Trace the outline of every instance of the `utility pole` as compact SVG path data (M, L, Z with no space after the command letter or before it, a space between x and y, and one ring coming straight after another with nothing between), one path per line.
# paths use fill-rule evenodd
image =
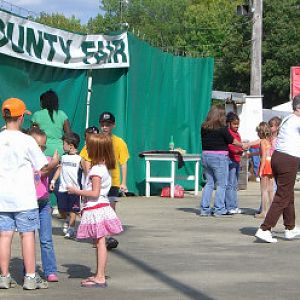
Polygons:
M251 67L250 90L250 96L261 96L262 92L262 61L262 29L263 7L263 0L253 0L252 8L253 12L253 18L252 39L251 62Z

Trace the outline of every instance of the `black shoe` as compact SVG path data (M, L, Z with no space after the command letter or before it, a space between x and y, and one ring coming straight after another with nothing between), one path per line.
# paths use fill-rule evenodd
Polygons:
M107 250L110 250L118 247L119 242L115 239L111 237L110 236L107 240L106 238L106 246Z

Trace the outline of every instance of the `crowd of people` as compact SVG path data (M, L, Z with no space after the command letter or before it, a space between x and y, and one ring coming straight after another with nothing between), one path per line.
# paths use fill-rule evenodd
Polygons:
M59 107L58 96L54 91L50 90L40 95L41 110L34 113L31 118L32 124L28 130L22 129L25 114L31 115L23 101L17 98L9 98L2 103L2 115L6 125L0 136L0 279L0 289L7 289L16 286L16 282L11 275L9 270L12 240L15 230L19 233L21 240L24 265L24 276L23 289L31 290L48 288L48 282L58 282L57 266L52 236L52 209L49 197L51 192L55 192L59 212L64 221L62 229L65 238L91 239L96 250L96 274L81 281L81 286L103 288L107 286L105 278L105 270L107 262L107 250L118 246L118 241L112 237L123 231L122 224L115 212L119 194L127 191L127 162L129 155L126 143L112 132L116 122L113 113L105 112L100 115L99 122L101 132L95 125L85 129L85 145L79 154L80 136L72 131L67 115ZM35 230L39 230L42 266L45 280L36 272L35 257ZM75 231L75 224L77 216L80 220L80 224Z
M238 206L237 192L240 162L240 156L245 155L252 158L259 155L259 162L256 172L260 182L261 198L261 203L254 218L265 219L255 235L260 240L270 243L274 243L278 240L272 236L271 230L277 223L282 214L285 228L285 239L292 239L300 235L300 229L295 224L294 191L294 186L299 166L300 154L298 144L300 140L300 95L294 97L292 104L294 112L282 120L278 117L273 117L267 122L260 122L256 128L258 139L250 142L242 143L241 137L238 132L239 124L239 117L231 111L226 116L224 105L213 105L201 127L203 176L205 181L200 206L200 216L224 217L243 212ZM215 188L216 190L214 200L211 206L212 195ZM252 148L260 151L248 151Z
M108 249L117 247L118 242L113 236L123 232L122 224L116 213L116 205L120 193L128 192L127 185L127 162L130 156L125 141L112 133L116 123L115 116L110 112L103 112L99 118L99 127L91 126L85 130L85 145L79 152L80 136L72 131L67 115L59 109L58 95L51 90L42 94L40 98L41 110L34 113L32 117L32 126L27 130L21 130L25 114L31 114L22 100L11 97L2 103L2 115L5 121L5 128L0 135L0 289L7 289L17 285L9 270L12 239L16 230L20 235L24 265L24 278L23 289L28 290L43 289L48 287L48 282L58 282L57 266L52 236L52 209L49 197L52 191L56 193L58 209L63 220L62 232L65 238L92 239L96 252L96 274L81 281L81 287L105 288L107 284L105 278ZM293 107L294 113L283 119L275 117L266 122L261 122L257 127L258 140L244 143L238 131L240 120L237 114L233 112L226 114L223 105L213 105L201 127L203 176L205 180L200 207L200 216L225 217L229 215L243 213L238 203L238 183L241 155L257 156L248 152L251 147L259 148L258 155L260 159L257 174L260 180L261 194L261 204L254 217L265 219L254 236L266 242L273 243L278 242L272 235L271 229L277 224L279 217L283 216L286 239L293 239L300 234L300 229L295 225L294 186L299 164L300 152L298 145L300 141L300 95L293 98ZM35 261L35 230L39 230L39 238L44 279L37 275ZM75 230L76 218L80 219L80 225ZM213 206L211 202L214 189L216 189Z

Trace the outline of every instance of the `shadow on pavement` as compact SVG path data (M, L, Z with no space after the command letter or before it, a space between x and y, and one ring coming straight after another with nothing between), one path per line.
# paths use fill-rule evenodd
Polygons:
M189 213L199 214L200 213L199 209L195 208L191 208L189 207L187 208L177 208L177 210Z
M187 297L191 299L200 300L212 300L214 299L204 294L200 291L173 278L152 267L148 264L124 252L119 250L114 250L114 254L125 260L129 263L134 265L156 279L164 283L173 289L177 290L177 293L180 293Z
M240 228L240 232L245 235L251 236L255 237L254 236L258 228L256 227L242 227L244 228Z
M72 264L63 264L62 266L68 269L64 272L62 273L66 273L69 275L68 278L85 278L95 275L91 272L91 268L84 265Z

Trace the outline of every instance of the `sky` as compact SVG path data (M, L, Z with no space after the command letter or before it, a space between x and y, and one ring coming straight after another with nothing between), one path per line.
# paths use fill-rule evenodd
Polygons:
M61 13L70 18L73 14L76 18L80 19L82 24L86 24L90 17L95 17L99 13L101 13L99 6L99 0L12 0L2 1L0 0L0 7L2 6L6 9L10 8L9 3L18 6L12 8L14 13L23 15L27 12L21 9L21 13L17 12L20 11L19 7L33 12L39 15L40 12L53 13Z

